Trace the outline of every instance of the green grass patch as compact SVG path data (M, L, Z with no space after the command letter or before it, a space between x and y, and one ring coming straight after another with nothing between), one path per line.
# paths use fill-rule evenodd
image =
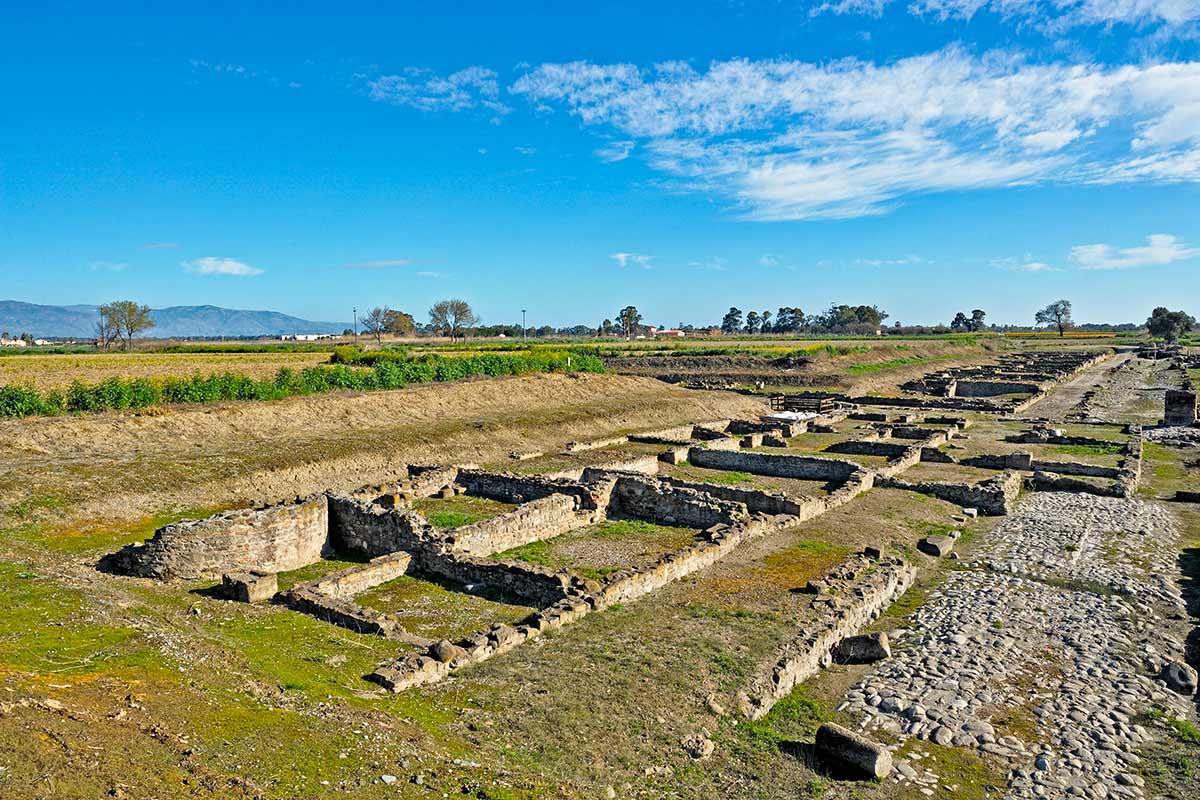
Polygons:
M448 498L431 497L419 499L413 503L413 509L424 516L435 528L446 530L480 522L511 511L517 507L513 504L504 503L484 498L461 495Z
M1124 445L1115 441L1101 444L1047 445L1046 450L1052 453L1082 457L1112 455L1119 455L1124 453Z

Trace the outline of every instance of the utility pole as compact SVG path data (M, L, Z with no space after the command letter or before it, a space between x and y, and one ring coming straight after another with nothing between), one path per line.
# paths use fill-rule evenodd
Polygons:
M523 342L527 341L526 309L522 309L522 340Z
M358 343L357 317L357 308L353 308L354 320L354 338L356 347Z

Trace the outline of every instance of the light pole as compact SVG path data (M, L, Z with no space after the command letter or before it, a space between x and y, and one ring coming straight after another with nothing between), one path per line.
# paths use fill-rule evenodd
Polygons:
M522 338L523 342L527 342L526 309L522 309Z
M358 343L357 318L357 308L353 308L354 322L354 338L356 347Z

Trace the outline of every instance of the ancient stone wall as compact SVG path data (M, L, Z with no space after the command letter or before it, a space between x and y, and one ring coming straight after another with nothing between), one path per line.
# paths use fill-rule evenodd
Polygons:
M577 498L581 509L594 509L596 500L590 487L580 485L578 481L563 479L550 479L540 476L497 473L471 469L462 469L457 473L456 483L464 488L467 494L509 503L524 503L556 494L565 494Z
M739 712L755 721L766 715L773 705L831 661L831 650L843 639L856 633L874 619L911 585L916 575L916 569L898 558L877 562L864 556L857 556L828 575L825 581L839 590L814 602L824 604L829 611L815 627L801 631L796 638L786 643L772 661L764 667L738 697Z
M786 514L804 519L808 519L826 510L824 498L816 497L805 499L796 499L787 495L772 493L756 490L687 481L671 477L661 477L660 482L667 485L704 492L713 497L744 505L749 512L773 515Z
M678 486L657 479L626 477L617 478L613 496L616 508L624 514L665 524L699 528L703 529L722 523L726 524L745 519L750 515L744 504L715 498L704 491Z
M328 499L330 542L336 549L369 557L386 555L401 550L412 551L442 537L421 515L410 511L391 509L343 495L330 494Z
M305 587L332 598L348 598L408 573L412 562L412 554L402 551L374 558L365 564L348 568L322 577L308 583Z
M474 555L486 555L559 535L591 521L593 517L585 511L582 515L577 512L578 498L563 494L555 494L520 505L513 511L452 530L449 535L454 548L458 551Z
M1191 426L1197 421L1197 394L1191 391L1168 389L1166 393L1164 403L1164 425L1169 427L1178 426Z
M1014 471L1008 471L1000 475L974 484L925 481L913 482L894 477L876 477L875 486L900 489L928 495L968 508L977 508L981 514L996 516L1008 514L1021 488L1021 475Z
M243 509L226 512L203 519L173 523L158 529L149 541L128 546L104 560L103 566L119 573L162 579L189 579L252 570L276 572L294 569L316 561L329 550L329 515L326 497L322 494L297 502L256 509Z
M565 572L556 572L537 565L520 562L503 562L489 558L436 551L432 549L416 553L416 564L421 571L466 586L483 587L512 598L516 598L535 606L544 607L552 604L572 591L581 591L580 580Z
M768 453L714 450L708 447L696 447L689 450L688 461L696 466L723 470L742 471L754 474L810 480L845 481L858 469L858 465L842 460L803 456L780 455Z
M1042 389L1037 383L987 380L968 380L958 379L954 396L962 398L984 398L1002 395L1015 394L1037 393Z

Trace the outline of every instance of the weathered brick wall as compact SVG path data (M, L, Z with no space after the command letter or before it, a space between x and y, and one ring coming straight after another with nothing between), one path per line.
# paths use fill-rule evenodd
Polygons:
M458 551L475 555L488 555L532 542L554 537L591 521L591 514L577 512L578 499L569 495L554 494L522 505L510 512L453 530L449 534L454 547Z
M803 456L780 455L768 453L716 450L698 447L691 450L688 456L689 462L699 467L746 472L754 474L810 480L827 480L844 481L858 469L858 465L842 460Z
M120 573L160 579L190 579L250 570L277 572L299 568L317 560L329 550L329 522L327 498L323 493L298 502L257 509L239 509L203 519L169 524L157 530L151 539L142 544L131 545L106 559L105 567Z

